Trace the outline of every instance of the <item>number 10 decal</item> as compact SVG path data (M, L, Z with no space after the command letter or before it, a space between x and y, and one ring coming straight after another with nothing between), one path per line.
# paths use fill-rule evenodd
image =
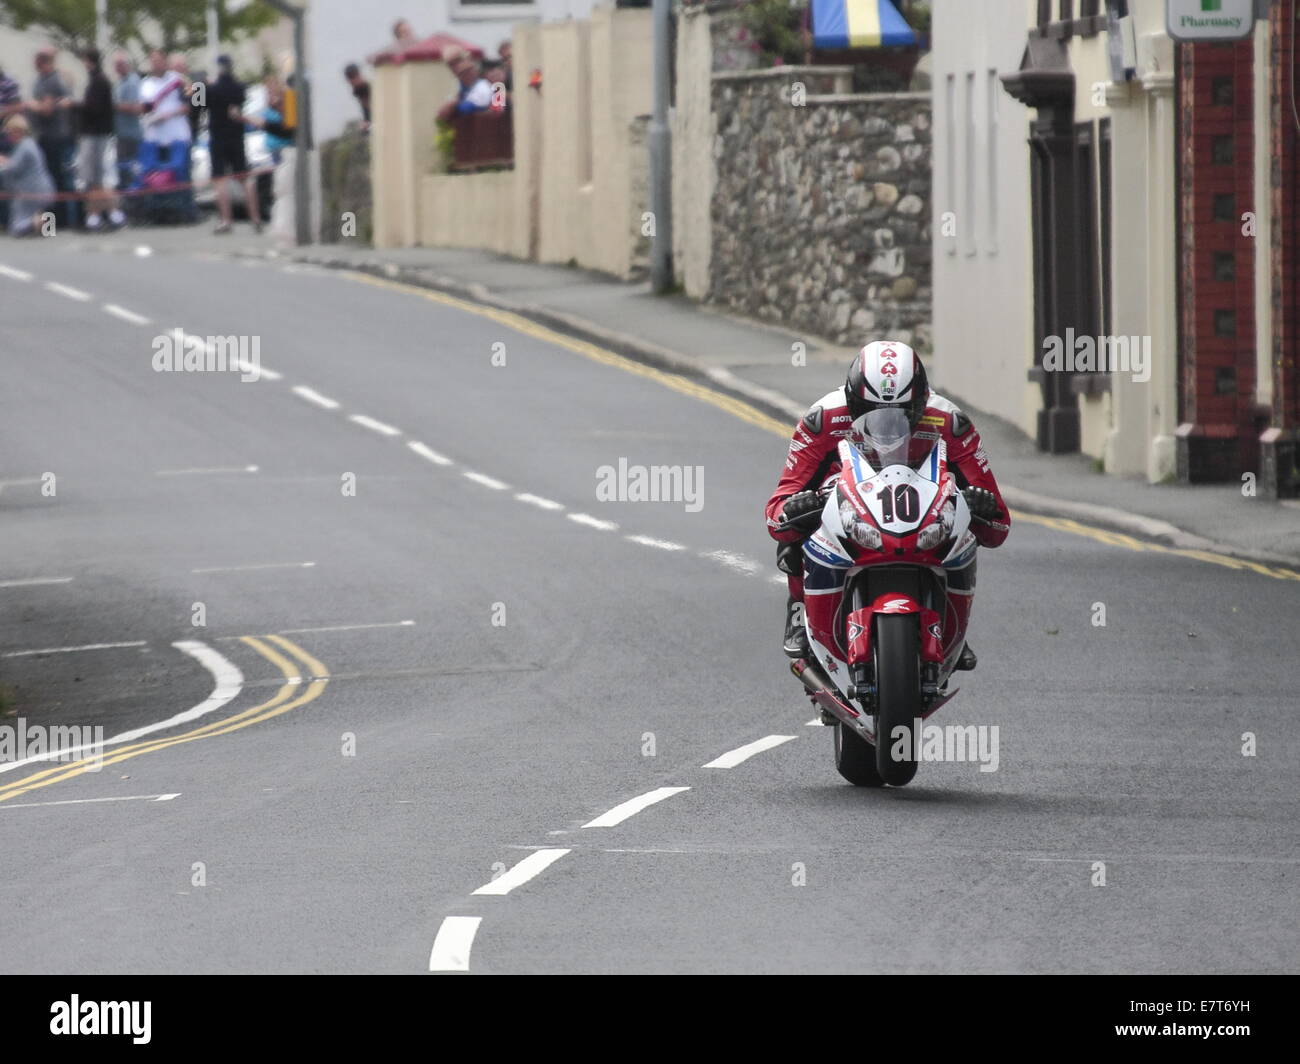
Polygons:
M914 524L920 517L920 496L916 488L910 485L899 485L891 487L886 487L875 496L881 505L884 524L892 524L898 521Z

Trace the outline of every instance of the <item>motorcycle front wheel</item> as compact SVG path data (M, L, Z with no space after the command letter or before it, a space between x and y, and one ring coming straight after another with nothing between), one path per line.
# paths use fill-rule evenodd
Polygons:
M835 764L840 775L855 786L870 787L881 787L884 782L877 770L875 749L844 723L838 721L835 726L834 742Z
M913 614L882 615L876 616L874 650L877 692L876 746L874 752L877 772L885 783L895 786L905 785L913 779L918 768L919 743L921 739L917 725L921 711L920 658L918 618Z

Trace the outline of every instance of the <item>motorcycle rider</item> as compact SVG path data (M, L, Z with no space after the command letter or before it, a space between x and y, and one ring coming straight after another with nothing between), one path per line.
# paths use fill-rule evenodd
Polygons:
M782 475L765 509L769 533L778 543L778 566L787 576L789 590L784 645L785 653L793 659L811 654L804 623L802 544L820 525L824 499L816 491L839 469L838 444L841 438L861 437L865 415L883 407L898 407L905 413L912 432L908 456L920 460L942 439L946 442L947 460L972 514L971 530L981 547L1001 546L1009 531L1010 518L977 431L968 417L951 401L929 389L924 365L908 344L884 340L867 343L854 358L844 386L833 390L812 406L795 428ZM967 565L948 571L949 598L963 629L967 627L975 584L975 554ZM978 660L967 641L956 669L974 669ZM794 527L778 531L783 521Z

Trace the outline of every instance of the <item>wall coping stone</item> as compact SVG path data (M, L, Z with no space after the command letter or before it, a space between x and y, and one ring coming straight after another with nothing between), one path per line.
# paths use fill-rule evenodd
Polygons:
M788 77L792 75L810 75L847 76L852 74L853 66L839 66L784 65L775 67L735 71L726 71L714 72L711 76L713 81L766 80Z

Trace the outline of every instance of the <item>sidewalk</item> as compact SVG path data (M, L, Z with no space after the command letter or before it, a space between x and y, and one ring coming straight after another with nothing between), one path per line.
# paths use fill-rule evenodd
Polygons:
M270 242L239 229L235 237L213 237L205 230L138 230L107 239L150 244L159 251L180 250L261 256L271 254L324 267L354 269L438 290L508 310L637 359L699 377L793 423L811 403L841 382L854 351L767 324L736 318L699 305L681 296L654 297L646 284L628 284L574 268L523 262L491 253L450 249L377 250L349 245L327 245L273 252ZM1243 497L1239 485L1160 485L1098 473L1086 456L1045 456L1017 427L967 406L982 435L1009 504L1022 511L1072 519L1184 548L1215 551L1261 562L1300 566L1300 504ZM942 355L935 360L932 384L943 391ZM804 365L795 364L799 345L806 346Z

